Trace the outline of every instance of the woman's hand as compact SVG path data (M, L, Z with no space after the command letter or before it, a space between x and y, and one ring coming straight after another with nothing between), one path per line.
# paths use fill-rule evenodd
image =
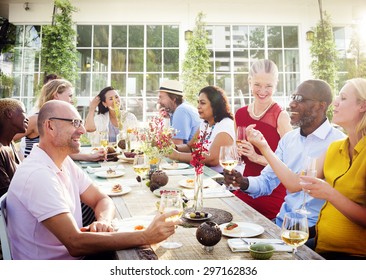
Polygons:
M270 148L266 140L260 131L254 129L255 125L249 125L246 130L246 133L248 141L262 151L268 148ZM263 155L263 152L262 153Z
M334 191L335 191L333 187L332 187L325 181L321 179L312 177L310 176L300 176L300 179L304 181L306 185L304 183L303 190L306 192L310 195L315 198L326 200L329 200L332 196Z
M98 95L96 96L91 100L90 105L90 110L95 110L101 101L99 96Z
M240 156L246 156L250 161L255 162L256 162L259 155L255 152L254 146L249 142L245 140L241 140L241 143L238 144L237 147L238 152Z

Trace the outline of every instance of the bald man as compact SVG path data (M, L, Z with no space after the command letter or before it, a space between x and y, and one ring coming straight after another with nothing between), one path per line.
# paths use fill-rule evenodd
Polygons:
M137 232L114 232L111 223L115 213L114 204L108 196L100 192L90 179L72 160L68 155L80 152L80 136L86 132L80 115L72 105L63 101L53 100L44 104L39 113L37 125L40 136L39 145L34 147L30 154L16 172L11 183L8 195L8 227L13 259L79 259L92 254L108 251L113 251L142 245L158 243L174 233L177 222L165 222L166 218L178 212L176 211L156 216L152 223L145 231ZM94 209L97 221L86 227L82 227L82 220L80 200Z

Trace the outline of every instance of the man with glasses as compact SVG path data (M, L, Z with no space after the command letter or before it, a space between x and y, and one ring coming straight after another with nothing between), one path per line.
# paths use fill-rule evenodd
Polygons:
M30 154L17 170L10 185L7 198L8 222L8 232L14 259L78 259L98 253L157 243L164 240L174 232L177 222L165 222L166 218L179 212L175 211L157 216L145 231L133 232L114 232L111 222L114 217L115 209L113 202L107 195L99 191L92 181L73 161L68 155L80 152L80 136L85 133L85 128L78 112L71 104L56 99L45 103L39 112L37 123L40 136L39 145L34 146ZM86 227L82 227L81 201L93 208L97 221Z
M326 114L328 108L332 101L332 94L330 86L324 81L320 80L307 80L299 85L292 96L292 100L289 105L290 112L291 124L297 128L289 132L282 137L275 152L278 158L288 166L293 172L298 173L302 170L305 160L309 157L316 158L325 152L331 142L346 137L343 133L331 125L328 120ZM250 195L255 198L264 195L268 195L279 185L280 181L270 166L268 164L262 171L260 175L255 177L243 177L240 172L235 171L229 172L224 170L225 183L240 187L240 190ZM279 213L276 218L276 224L281 227L284 214L301 208L303 200L303 192L289 193L288 191ZM308 219L309 227L314 226L318 218L319 211L325 201L313 198L310 198L306 207L310 212Z

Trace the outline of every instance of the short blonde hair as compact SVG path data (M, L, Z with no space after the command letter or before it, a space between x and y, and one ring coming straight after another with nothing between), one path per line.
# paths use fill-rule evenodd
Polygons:
M16 99L10 98L2 98L4 99L0 99L0 121L4 120L6 110L7 111L14 111L19 108L24 108L24 106L22 102Z
M366 102L366 79L362 78L354 78L349 80L345 83L348 83L352 85L355 89L356 96L359 102ZM361 120L357 125L356 130L359 134L360 132L363 138L366 134L366 113L365 111Z
M64 79L53 79L55 80L51 80L48 82L42 87L37 106L39 110L43 105L46 102L54 99L54 95L57 93L61 94L66 90L69 88L72 88L72 84L68 81Z

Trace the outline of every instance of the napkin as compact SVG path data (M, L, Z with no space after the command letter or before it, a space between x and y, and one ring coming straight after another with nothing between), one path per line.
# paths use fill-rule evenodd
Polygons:
M94 167L96 168L90 167L92 166L87 166L87 169L86 169L88 173L93 173L101 171L106 171L110 168L117 170L123 170L125 169L123 165L118 165L116 169L115 166L109 165L111 166Z
M228 245L232 251L233 252L248 252L249 250L249 246L251 246L247 244L239 238L231 238L233 239L228 239ZM292 252L292 246L277 244L282 240L278 239L247 239L253 242L253 240L260 240L260 242L265 243L269 243L274 247L275 251L288 252Z
M221 188L205 188L207 189L203 189L203 198L212 198L229 197L234 196L234 194L227 190L225 190ZM182 191L187 198L188 199L193 199L194 195L194 190L192 189L186 189Z
M179 175L191 175L195 174L194 168L189 168L187 169L171 170L164 170L165 172L168 176Z

